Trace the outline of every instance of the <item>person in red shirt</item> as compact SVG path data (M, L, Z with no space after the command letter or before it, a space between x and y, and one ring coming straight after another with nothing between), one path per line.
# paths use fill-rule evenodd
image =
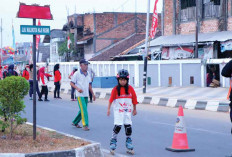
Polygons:
M0 80L4 79L3 78L3 73L2 66L0 66Z
M2 73L3 73L3 79L6 78L7 73L8 71L7 72L8 66L9 65L5 65Z
M121 69L117 75L118 85L114 87L111 93L111 98L110 96L107 114L109 117L110 113L110 109L112 104L114 105L114 127L112 137L110 143L110 149L112 154L114 154L114 150L116 149L117 137L117 136L121 129L122 125L124 125L126 134L126 141L127 153L132 154L134 154L133 149L132 141L131 139L132 129L131 125L132 125L131 115L132 113L134 117L137 113L136 106L138 103L136 94L133 88L133 87L128 84L129 78L129 74L127 70Z
M62 99L60 96L60 92L61 78L61 74L59 70L59 64L56 64L54 67L54 83L55 87L54 94L54 98L61 99Z
M23 71L22 77L23 77L27 80L29 80L29 75L30 77L28 70L29 66L28 63L25 67L25 69Z

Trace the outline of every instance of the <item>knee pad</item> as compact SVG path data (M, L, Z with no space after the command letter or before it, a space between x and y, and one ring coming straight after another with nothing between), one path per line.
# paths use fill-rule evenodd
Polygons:
M113 130L114 132L114 133L118 134L119 133L121 129L121 125L115 125Z
M130 136L132 133L132 129L131 125L124 125L125 129L125 132L127 136Z

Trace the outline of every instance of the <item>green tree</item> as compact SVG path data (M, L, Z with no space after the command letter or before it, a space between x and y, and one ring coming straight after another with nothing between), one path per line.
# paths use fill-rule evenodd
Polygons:
M0 116L4 118L4 119L5 120L1 121L2 125L2 130L5 130L6 127L10 127L10 137L12 138L14 130L18 127L17 126L27 121L26 120L26 119L21 117L21 113L24 112L25 105L23 100L26 95L28 94L29 88L29 84L26 79L22 77L12 76L11 77L4 78L6 79L0 81Z
M60 43L58 50L59 55L62 56L65 54L66 56L68 52L75 52L73 53L77 52L74 50L74 35L71 33L69 33L69 36L72 43L70 44L70 48L68 51L67 44L67 38L64 42Z

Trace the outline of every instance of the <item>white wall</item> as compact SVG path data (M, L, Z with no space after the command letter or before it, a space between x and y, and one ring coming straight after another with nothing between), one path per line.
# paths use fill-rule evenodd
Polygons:
M191 75L191 70L193 70L195 77L197 77L195 82L199 82L195 86L205 87L206 83L205 79L206 72L205 68L206 64L220 64L220 73L225 64L231 60L229 59L213 59L202 61L199 59L193 59L191 60L166 60L152 61L148 61L148 68L149 70L147 76L151 77L152 81L157 83L149 85L152 86L167 86L164 82L167 78L169 73L172 73L172 77L179 76L175 78L178 83L178 86L184 86L188 84L189 80L184 79L186 75ZM139 68L145 63L142 61L90 61L91 64L89 65L95 72L97 77L108 76L116 76L117 72L123 68L128 69L130 74L130 84L135 87L142 87L142 80L143 68ZM73 66L79 66L79 62L60 62L60 70L62 74L63 81L69 81L68 76L71 72ZM167 67L175 64L178 69L174 76L173 70L168 72L169 68L165 68L165 71L161 71L163 66ZM222 87L228 87L229 83L228 79L222 77L220 80ZM53 71L54 65L59 62L49 63L49 71ZM191 65L192 68L188 69L186 65ZM43 63L37 63L42 66L46 64ZM167 75L161 75L161 73L167 73ZM198 74L196 71L195 67L198 69ZM157 66L151 66L155 64ZM157 68L153 70L152 68Z

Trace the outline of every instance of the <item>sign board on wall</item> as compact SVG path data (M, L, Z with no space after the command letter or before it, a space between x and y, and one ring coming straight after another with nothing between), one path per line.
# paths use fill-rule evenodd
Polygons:
M171 47L167 48L163 48L162 51L162 59L180 59L191 58L193 57L193 53L194 49L193 47Z
M20 32L21 34L32 35L50 35L50 26L40 26L24 25L20 25Z

